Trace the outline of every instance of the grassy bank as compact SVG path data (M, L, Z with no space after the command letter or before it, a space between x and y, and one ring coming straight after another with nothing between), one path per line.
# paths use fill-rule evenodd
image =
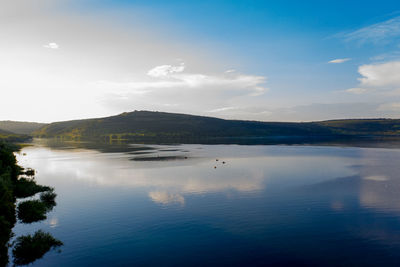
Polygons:
M56 195L53 188L36 184L34 177L35 172L31 169L25 170L19 166L13 153L19 149L18 146L0 141L0 266L5 266L9 263L8 254L8 248L14 244L9 244L12 236L12 229L17 221L16 210L18 211L18 219L23 223L29 223L42 220L46 218L46 213L56 205L55 200ZM61 241L52 238L50 234L41 232L38 235L18 237L13 249L14 265L27 264L43 256L49 250L54 247L62 245ZM21 198L30 197L35 195L40 192L40 200L27 200L20 203L16 209L16 202L17 198ZM29 248L33 243L36 248L39 243L41 248L37 251L33 250ZM24 251L29 251L29 255L24 255ZM32 242L24 242L29 239Z
M11 230L16 222L16 218L15 203L16 198L14 194L14 190L21 168L16 164L16 160L13 152L16 148L15 146L4 144L6 143L0 143L0 265L5 266L8 262L7 245L11 236Z

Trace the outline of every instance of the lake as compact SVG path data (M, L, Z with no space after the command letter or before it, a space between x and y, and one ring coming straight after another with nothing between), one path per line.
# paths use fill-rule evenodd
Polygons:
M30 224L17 224L12 231L18 236L43 229L62 241L61 251L55 250L34 262L33 266L116 266L149 265L173 266L180 265L228 265L232 266L261 265L360 265L391 266L400 265L400 149L315 146L249 146L227 145L130 145L56 144L37 142L32 146L26 147L16 154L20 166L36 169L38 183L55 187L57 205L44 221Z

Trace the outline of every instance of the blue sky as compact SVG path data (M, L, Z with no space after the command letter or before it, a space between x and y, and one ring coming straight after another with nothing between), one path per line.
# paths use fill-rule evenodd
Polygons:
M400 3L396 1L253 1L249 0L237 1L143 1L115 0L113 1L94 1L86 5L86 9L112 9L127 8L138 9L143 13L143 17L156 27L164 28L168 32L178 35L181 41L200 43L240 59L237 64L251 71L266 74L277 69L293 65L316 67L318 72L322 64L334 58L351 57L358 62L364 62L376 54L388 52L388 45L390 49L399 44L373 45L360 45L356 42L346 42L340 35L377 23L381 22L400 15ZM349 69L341 72L345 75Z
M39 0L37 6L27 5L27 0L7 1L8 13L16 12L12 19L1 13L3 20L17 29L8 38L21 44L21 36L25 36L23 50L28 57L35 57L35 63L47 70L51 64L60 68L51 85L31 77L30 85L45 94L52 95L54 90L80 92L88 107L84 112L71 112L65 107L59 114L43 117L44 110L37 113L32 119L44 121L91 116L100 116L137 109L161 110L232 118L266 120L313 120L358 117L400 117L400 85L396 77L400 53L400 3L395 1L199 1L59 0L55 1ZM74 64L81 63L85 59L80 72L75 74ZM74 78L64 82L65 74L70 74ZM27 70L34 64L30 61L25 64ZM19 53L15 45L8 50ZM157 70L153 76L148 74L153 68ZM31 32L37 33L35 38L28 37ZM21 84L18 88L22 91L27 85ZM36 73L38 77L48 75L44 73ZM56 44L58 48L51 48L50 43ZM70 83L67 89L61 85Z

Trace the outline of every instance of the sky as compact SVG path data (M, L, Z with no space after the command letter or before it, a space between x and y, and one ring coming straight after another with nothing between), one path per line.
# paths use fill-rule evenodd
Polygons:
M0 120L10 120L48 122L108 116L136 110L175 112L224 118L269 121L308 121L350 118L400 118L400 2L384 0L376 1L317 1L205 0L201 1L157 0L1 0L0 21Z

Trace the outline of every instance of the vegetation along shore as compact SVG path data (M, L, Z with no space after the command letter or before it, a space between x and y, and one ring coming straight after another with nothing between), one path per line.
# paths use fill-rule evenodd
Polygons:
M55 200L56 194L53 188L37 184L34 177L35 171L31 169L24 169L18 165L15 157L14 152L18 150L19 146L0 140L0 266L6 266L9 262L9 255L8 250L12 246L13 265L25 265L31 263L37 259L42 257L46 252L54 248L61 246L62 242L52 237L50 233L46 233L40 230L32 235L19 236L12 243L13 236L12 229L18 220L22 223L30 223L46 219L46 213L50 211L56 204ZM16 205L17 199L20 199L19 204ZM39 193L39 199L35 198Z

